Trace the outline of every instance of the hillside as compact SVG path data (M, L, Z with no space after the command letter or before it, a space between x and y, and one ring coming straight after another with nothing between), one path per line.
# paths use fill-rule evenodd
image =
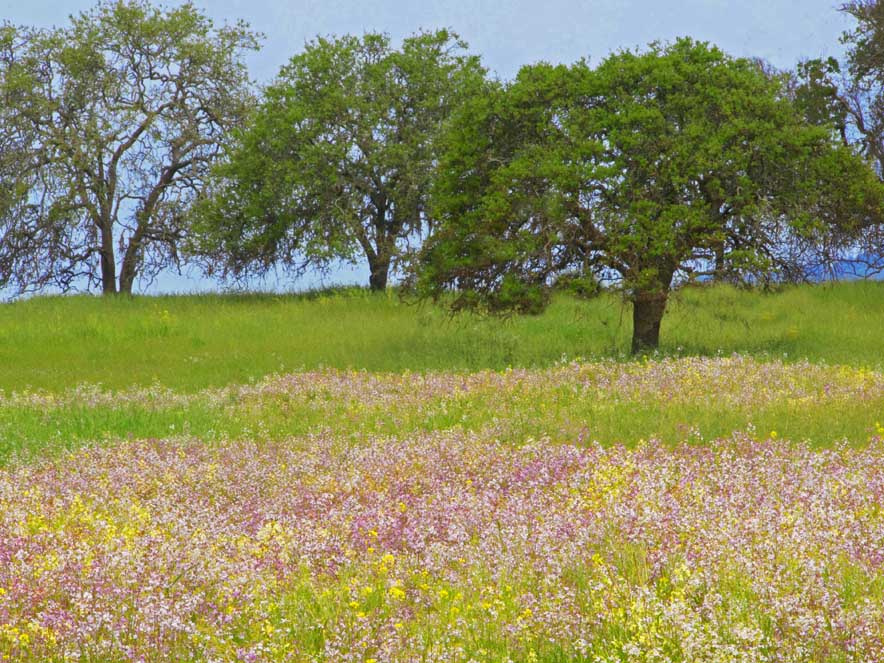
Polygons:
M564 359L625 358L631 332L629 309L611 295L588 301L560 296L543 315L502 320L468 315L453 317L439 307L402 302L396 294L378 295L355 289L287 295L203 295L124 298L72 297L41 297L0 306L0 390L61 390L83 383L99 383L109 390L157 383L178 390L191 391L254 380L269 374L323 368L401 371L502 369L508 367L548 367ZM661 351L662 355L726 355L738 353L756 357L878 367L884 362L884 282L856 282L793 287L767 294L724 287L685 289L675 295L663 321Z

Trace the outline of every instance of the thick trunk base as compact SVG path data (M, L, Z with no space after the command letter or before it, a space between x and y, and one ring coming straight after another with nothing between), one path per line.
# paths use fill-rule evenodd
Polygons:
M118 294L131 295L132 293L134 283L134 279L125 279L121 276Z
M639 296L633 302L633 333L631 349L632 354L639 354L657 349L659 345L660 326L666 308L667 298L665 294L649 296Z
M370 268L369 286L371 291L384 291L387 286L389 267L389 261L373 264Z
M102 254L101 261L101 275L102 295L109 295L117 294L116 274L116 270L112 254L109 258Z

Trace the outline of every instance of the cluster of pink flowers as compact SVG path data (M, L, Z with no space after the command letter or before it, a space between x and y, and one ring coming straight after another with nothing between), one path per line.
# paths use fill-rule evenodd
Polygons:
M0 471L0 660L67 661L478 661L884 661L884 440L877 436L864 448L814 451L797 444L738 436L702 447L641 444L633 449L555 445L541 439L515 448L488 435L451 431L397 438L346 439L325 435L260 444L241 440L212 444L183 438L132 442L83 449L64 457Z
M333 369L269 376L254 384L234 385L192 393L180 393L159 385L116 391L103 390L99 385L81 385L61 394L40 391L0 393L0 407L118 407L134 404L145 407L184 407L197 403L219 407L277 398L320 402L351 403L394 408L485 393L511 392L515 389L574 389L606 399L694 402L711 396L716 402L742 406L757 406L776 400L810 401L838 399L864 399L884 395L884 372L803 362L761 362L743 355L719 358L687 357L628 363L610 360L590 363L573 362L545 370L519 369L465 373L440 372L384 373Z

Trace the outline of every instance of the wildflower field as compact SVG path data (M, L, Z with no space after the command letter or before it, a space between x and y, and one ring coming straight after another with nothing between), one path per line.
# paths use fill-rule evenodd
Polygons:
M884 657L884 377L881 370L731 357L564 363L550 368L471 372L373 373L330 369L270 376L254 383L184 392L157 386L115 390L80 386L67 390L6 392L0 400L0 431L6 441L0 472L0 659L14 661L347 661L358 663L454 661L881 661Z
M884 660L884 374L875 370L728 358L572 363L547 369L445 373L377 374L334 370L273 376L253 384L183 393L157 387L110 392L84 387L61 393L9 392L0 403L4 417L73 416L124 425L134 411L185 418L191 410L215 429L169 431L161 437L75 441L38 458L31 439L6 457L0 480L0 656L10 660L57 661L869 661Z

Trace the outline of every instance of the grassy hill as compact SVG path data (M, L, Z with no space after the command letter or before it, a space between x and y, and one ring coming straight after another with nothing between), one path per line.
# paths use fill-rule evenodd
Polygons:
M468 315L452 317L439 307L402 302L396 294L378 295L355 289L289 295L205 295L126 298L72 297L41 297L0 306L0 390L62 390L81 383L100 383L108 390L155 383L186 392L257 379L268 374L325 368L362 369L373 371L469 370L551 366L563 358L624 358L631 332L630 310L619 299L606 295L588 302L561 295L543 315L505 320ZM740 353L758 357L880 367L884 361L884 282L857 282L793 287L774 293L746 292L727 287L685 289L675 296L663 322L662 355L710 355Z

